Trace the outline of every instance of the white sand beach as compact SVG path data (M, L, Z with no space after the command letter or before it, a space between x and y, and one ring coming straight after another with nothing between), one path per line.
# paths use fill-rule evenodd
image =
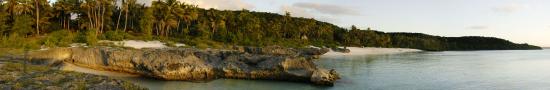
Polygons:
M152 41L148 41L134 40L115 41L111 41L103 40L99 42L110 42L115 44L116 45L127 47L130 47L138 49L147 48L164 48L169 47L165 45L166 43L156 40ZM175 46L178 47L183 46L187 46L184 44L180 43L176 43Z
M125 47L130 47L138 49L145 48L166 48L167 46L166 47L165 43L158 41L143 41L129 40L125 40L120 42L124 45L121 45Z
M359 47L347 47L350 51L350 53L344 53L332 51L332 50L322 56L340 56L345 55L343 56L350 55L375 55L392 54L406 53L413 52L421 52L422 50L415 49L401 48L383 48L367 47L363 48Z

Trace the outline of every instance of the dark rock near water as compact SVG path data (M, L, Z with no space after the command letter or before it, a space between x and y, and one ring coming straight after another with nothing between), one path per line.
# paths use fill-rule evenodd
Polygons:
M74 72L62 71L51 69L47 66L33 65L29 65L25 66L19 63L8 63L0 68L0 90L66 90L64 89L71 90L144 90L146 89L125 81L114 79L108 77L82 73Z
M337 52L346 53L350 53L351 51L349 49L345 48L332 48L333 51Z
M168 80L199 81L206 81L221 78L250 79L279 80L305 82L311 82L320 85L332 85L339 77L337 73L333 70L328 70L319 68L312 62L312 58L317 57L329 51L328 49L294 49L278 47L268 47L264 48L252 47L235 47L234 50L202 50L186 48L147 49L126 49L102 47L94 48L64 48L54 49L41 52L50 52L47 54L33 54L33 59L48 60L52 60L56 61L60 60L80 66L94 69L132 73L154 78Z

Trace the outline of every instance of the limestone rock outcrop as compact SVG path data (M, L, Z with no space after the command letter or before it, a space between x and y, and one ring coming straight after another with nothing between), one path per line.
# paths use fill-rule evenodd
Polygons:
M206 81L221 78L250 79L279 80L305 82L310 82L319 85L332 85L339 77L337 73L333 70L328 70L319 68L313 63L312 59L327 52L329 49L317 49L313 48L305 49L294 49L278 47L267 47L263 48L253 47L237 47L232 50L202 50L187 48L144 49L128 49L104 47L97 47L93 48L60 48L40 52L50 52L46 54L30 54L34 59L59 60L79 66L95 69L131 73L154 78L168 80L197 81Z

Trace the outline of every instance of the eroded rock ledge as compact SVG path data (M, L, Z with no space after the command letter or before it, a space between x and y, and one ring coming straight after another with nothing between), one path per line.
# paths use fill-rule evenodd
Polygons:
M250 47L236 47L232 50L202 50L186 48L145 49L127 49L103 47L96 47L94 48L61 48L44 51L36 52L32 54L33 60L46 60L50 63L62 62L71 63L80 66L95 69L132 73L154 78L168 80L199 81L206 81L221 78L250 79L279 80L305 82L310 82L319 85L332 85L339 77L336 71L318 68L311 60L329 51L326 49L316 49L312 48L306 49L293 49L278 47L266 47L262 48Z

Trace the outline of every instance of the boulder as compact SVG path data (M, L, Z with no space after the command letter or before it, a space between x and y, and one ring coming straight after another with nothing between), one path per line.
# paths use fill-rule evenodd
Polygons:
M333 85L335 80L340 79L339 75L332 69L330 70L322 69L318 69L320 70L316 70L311 77L311 82L312 82L319 85L326 85L331 86Z

